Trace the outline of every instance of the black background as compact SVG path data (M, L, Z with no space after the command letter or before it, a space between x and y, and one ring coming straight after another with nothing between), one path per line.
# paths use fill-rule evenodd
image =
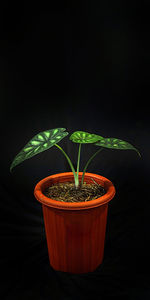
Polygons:
M1 194L0 209L1 253L0 257L2 278L1 283L1 299L113 299L150 299L149 247L150 217L149 180L150 176L149 101L149 39L150 23L149 19L150 9L149 1L81 1L55 2L34 4L27 1L16 3L6 1L0 4L0 75L1 127ZM106 237L104 261L95 272L81 275L76 275L53 271L49 264L41 205L35 199L33 195L34 186L41 179L49 175L70 170L65 159L58 149L53 148L40 154L16 167L12 175L9 170L12 159L35 134L41 131L64 126L71 133L76 130L82 130L108 137L115 137L123 139L135 145L141 153L141 158L133 151L104 150L90 165L88 171L108 177L115 185L117 192L115 197L109 205L109 210ZM77 147L66 137L61 144L76 165ZM94 146L85 145L82 149L81 170L89 156L95 151Z

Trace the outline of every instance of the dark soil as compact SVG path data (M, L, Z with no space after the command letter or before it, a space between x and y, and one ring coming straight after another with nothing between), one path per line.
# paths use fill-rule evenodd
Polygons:
M78 188L75 187L74 182L66 182L64 183L58 183L49 187L43 192L45 196L58 201L69 202L83 202L93 200L98 198L104 195L106 192L103 187L95 182L92 184L87 184L85 181L82 186L83 187L79 186Z

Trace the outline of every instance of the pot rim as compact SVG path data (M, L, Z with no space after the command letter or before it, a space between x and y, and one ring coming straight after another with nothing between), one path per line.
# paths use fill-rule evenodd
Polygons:
M56 209L71 210L78 210L94 208L105 204L109 202L115 195L116 191L114 186L112 182L108 179L107 178L97 174L91 173L85 173L85 177L84 178L86 181L88 178L91 183L90 178L93 178L97 183L102 184L106 191L106 193L102 196L96 199L85 202L64 202L55 200L45 196L43 193L44 188L50 186L50 183L65 182L61 179L67 179L64 181L69 181L69 179L73 179L74 177L72 172L63 172L65 173L60 173L48 176L41 180L37 183L34 189L34 195L37 200L41 203L45 205ZM79 172L79 179L81 179L82 173L83 172Z

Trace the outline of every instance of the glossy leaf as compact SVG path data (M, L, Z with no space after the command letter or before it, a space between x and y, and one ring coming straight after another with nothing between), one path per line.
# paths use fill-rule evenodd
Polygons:
M39 133L34 136L25 146L16 156L13 161L10 168L10 171L17 165L19 164L25 160L30 158L41 152L42 152L50 148L60 141L66 136L68 135L68 132L65 132L66 129L64 128L54 128L56 129L47 130Z
M102 138L101 136L85 132L81 131L77 131L75 132L70 136L70 140L75 143L84 143L82 144L90 143L94 143L98 141Z
M114 138L102 138L101 140L94 144L97 146L101 146L102 147L114 149L125 150L134 150L140 155L139 151L132 145L129 143L120 139Z

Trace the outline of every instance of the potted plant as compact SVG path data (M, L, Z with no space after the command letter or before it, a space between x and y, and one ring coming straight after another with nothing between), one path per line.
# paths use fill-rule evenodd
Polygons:
M96 155L105 148L126 150L129 149L134 150L140 155L139 151L128 142L115 138L105 138L96 134L89 133L81 131L77 131L70 135L70 140L74 143L79 143L77 163L77 170L75 170L70 158L58 143L69 134L65 128L57 128L41 132L34 136L16 156L12 162L10 168L10 172L16 166L25 160L30 158L37 154L54 146L60 150L68 161L72 172L67 172L51 175L39 181L36 185L34 191L35 198L42 204L45 227L49 257L51 266L56 270L73 273L84 273L93 271L102 263L104 251L105 233L106 229L108 205L109 201L115 196L115 188L111 181L100 175L85 172L89 165ZM81 148L81 144L91 144L99 149L89 158L82 172L79 173Z

